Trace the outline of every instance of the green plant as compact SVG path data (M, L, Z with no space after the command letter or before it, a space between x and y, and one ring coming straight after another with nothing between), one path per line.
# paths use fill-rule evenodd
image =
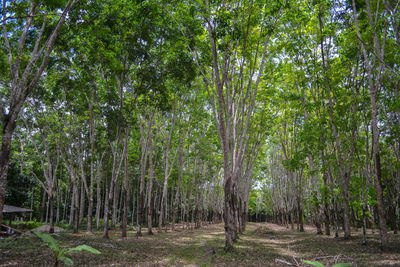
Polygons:
M303 262L317 267L325 267L325 265L319 262L313 261L303 260ZM333 267L348 267L353 265L350 263L338 263L332 266Z
M76 247L67 249L68 248L60 248L57 242L53 237L48 234L45 234L35 231L33 233L49 246L54 252L54 256L55 260L54 266L58 266L59 262L61 261L65 263L67 265L73 265L73 260L70 258L65 256L71 252L76 251L87 251L96 254L101 254L101 252L87 245L80 245Z

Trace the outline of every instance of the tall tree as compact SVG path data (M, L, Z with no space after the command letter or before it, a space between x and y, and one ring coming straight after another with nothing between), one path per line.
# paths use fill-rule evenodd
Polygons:
M68 13L76 1L74 0L69 0L65 6L61 7L57 5L53 6L54 2L50 2L50 5L44 5L40 6L40 3L35 1L29 2L15 2L13 3L2 0L2 16L3 44L7 53L9 70L10 75L5 82L5 85L0 102L0 116L2 123L2 141L0 153L0 222L3 216L3 209L7 178L8 163L10 158L10 151L13 133L16 126L16 122L22 107L27 97L31 94L43 73L48 62L53 48L61 28L65 21ZM15 19L10 15L21 10L26 13L17 13L16 15L23 18L23 24L14 24L12 28L9 22ZM62 12L55 20L48 16L49 11L58 9L62 8ZM24 59L26 55L29 55L27 60ZM17 6L22 5L22 10ZM47 33L50 26L50 34Z

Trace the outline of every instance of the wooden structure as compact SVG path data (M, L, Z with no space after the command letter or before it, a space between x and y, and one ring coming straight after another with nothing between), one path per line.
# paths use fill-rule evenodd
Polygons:
M4 205L3 210L3 214L12 214L25 213L29 213L33 211L31 209L27 209L13 206L9 205Z
M8 205L4 205L3 208L3 214L8 215L9 217L9 224L11 227L11 223L13 219L16 214L30 213L34 211L30 209L27 209L14 206Z
M18 235L22 234L21 233L21 232L11 228L11 224L13 217L14 219L15 214L19 214L28 213L32 212L32 210L13 206L9 205L4 205L3 210L3 214L4 214L8 215L10 219L9 224L9 226L3 225L5 224L0 224L0 237L6 237L17 234Z

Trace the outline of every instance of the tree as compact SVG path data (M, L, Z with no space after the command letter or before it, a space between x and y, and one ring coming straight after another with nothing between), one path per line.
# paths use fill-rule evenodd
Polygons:
M11 14L18 10L17 5L9 4L4 0L2 3L2 25L4 44L6 50L10 75L2 86L2 95L0 103L0 116L2 123L2 141L0 153L0 221L2 221L2 215L6 186L12 136L16 126L16 122L22 107L27 97L31 94L39 80L49 60L50 55L61 28L65 21L68 13L75 3L75 0L68 1L58 19L53 17L53 21L48 22L48 12L53 9L60 8L58 5L52 6L53 2L48 5L39 6L39 2L26 3L25 1L21 3L25 8L22 9L26 14L15 14L24 18L23 24L19 26L20 20L11 30L8 22L12 20ZM50 24L51 31L49 35L45 30L49 25ZM43 20L40 27L36 18ZM28 60L24 59L29 52Z

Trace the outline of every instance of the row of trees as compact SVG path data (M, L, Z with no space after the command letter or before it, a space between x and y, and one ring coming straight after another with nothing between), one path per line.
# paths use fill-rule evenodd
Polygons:
M329 235L331 225L337 237L342 224L345 238L349 238L351 234L350 226L363 227L365 244L367 227L379 227L383 247L388 243L388 226L396 233L398 228L399 192L400 185L399 128L400 116L398 103L399 81L399 15L398 4L394 1L352 1L342 3L323 1L299 4L296 10L298 19L282 26L280 40L284 42L279 69L280 81L276 94L281 101L286 103L286 108L282 109L276 121L275 133L270 139L266 158L264 191L257 193L254 197L268 200L267 208L259 207L258 212L263 210L275 221L288 225L296 222L302 232L304 218L316 225L317 233L322 234L322 225L325 224L325 234Z
M2 2L2 65L1 88L3 140L0 158L0 211L4 201L10 149L14 155L9 177L17 177L15 169L20 168L19 176L34 177L29 200L33 206L40 204L51 225L60 220L67 220L77 232L85 217L88 231L104 219L104 236L108 237L109 226L121 225L125 237L129 218L137 225L137 235L141 235L143 226L162 228L166 224L194 220L199 227L202 220L225 221L226 249L231 250L240 233L244 231L249 209L256 214L262 212L282 223L297 222L301 231L304 218L315 223L319 234L324 223L327 235L332 224L337 234L342 221L346 238L350 237L350 224L362 220L365 229L376 212L383 246L387 244L387 217L392 228L396 227L399 198L399 109L398 102L399 80L399 9L397 1L270 1L189 1L167 2L154 0L137 2L125 1L92 1L85 3L70 1L66 4L50 1Z

